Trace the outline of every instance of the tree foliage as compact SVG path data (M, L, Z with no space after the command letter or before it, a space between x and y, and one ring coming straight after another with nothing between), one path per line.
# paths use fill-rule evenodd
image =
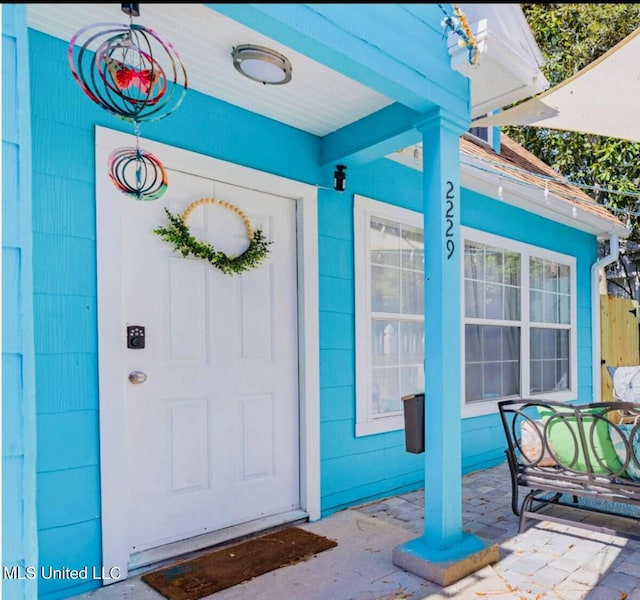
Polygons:
M544 58L543 72L552 86L559 84L593 62L640 26L640 4L599 4L521 4L523 11ZM526 126L522 127L503 127L506 134L574 183L622 192L640 192L640 144L619 139L589 134ZM585 192L606 206L639 213L639 197L619 195L585 188ZM617 215L633 226L631 240L640 241L640 218L621 211ZM637 70L628 77L637 77Z

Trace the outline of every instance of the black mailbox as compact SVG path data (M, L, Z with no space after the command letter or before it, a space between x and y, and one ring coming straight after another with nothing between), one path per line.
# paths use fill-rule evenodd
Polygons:
M423 453L425 450L425 423L424 402L425 398L424 393L402 396L404 416L406 451L412 453Z

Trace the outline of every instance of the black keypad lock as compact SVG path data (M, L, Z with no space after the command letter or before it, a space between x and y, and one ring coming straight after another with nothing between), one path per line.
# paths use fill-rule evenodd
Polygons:
M138 325L132 325L127 327L127 348L132 349L141 349L145 348L145 327Z

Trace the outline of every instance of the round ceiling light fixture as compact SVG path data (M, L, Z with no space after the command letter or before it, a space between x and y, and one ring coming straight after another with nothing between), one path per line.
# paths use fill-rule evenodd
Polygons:
M234 67L238 72L251 79L265 84L276 85L281 85L289 82L292 77L292 66L288 59L283 55L266 47L248 44L235 46L232 53Z

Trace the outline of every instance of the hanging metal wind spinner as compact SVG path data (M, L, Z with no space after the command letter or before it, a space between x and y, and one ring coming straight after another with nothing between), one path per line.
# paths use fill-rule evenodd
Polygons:
M167 190L167 174L162 164L153 154L139 148L139 123L159 120L168 116L180 106L186 94L187 86L187 74L178 54L170 43L163 40L151 29L133 23L132 16L139 16L138 4L122 4L122 10L130 16L130 24L97 23L79 30L71 39L68 48L68 57L72 73L79 86L88 97L114 116L134 123L136 147L114 149L109 158L109 175L115 186L125 194L139 200L156 200Z

